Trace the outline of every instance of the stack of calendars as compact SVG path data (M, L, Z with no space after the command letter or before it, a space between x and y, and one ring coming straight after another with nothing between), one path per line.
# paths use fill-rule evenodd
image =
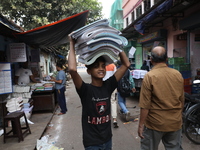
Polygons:
M122 33L116 29L109 26L109 23L107 19L102 19L104 20L99 20L90 24L87 25L73 32L72 37L72 38L76 40L75 48L77 56L78 54L79 56L78 61L86 65L89 65L93 63L98 57L103 56L105 59L107 63L112 63L117 61L118 57L119 54L128 43L127 39L119 35Z

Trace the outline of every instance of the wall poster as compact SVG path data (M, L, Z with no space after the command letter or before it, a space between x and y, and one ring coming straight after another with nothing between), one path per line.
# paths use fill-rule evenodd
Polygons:
M25 62L27 61L26 52L26 44L24 43L12 43L9 45L10 51L10 62Z
M0 63L0 94L4 94L11 93L13 92L12 85L12 80L11 71L11 67L10 63Z

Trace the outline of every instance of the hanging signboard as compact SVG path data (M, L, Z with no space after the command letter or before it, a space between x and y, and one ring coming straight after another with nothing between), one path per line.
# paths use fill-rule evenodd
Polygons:
M167 30L163 29L161 29L159 30L149 34L142 37L137 40L137 43L141 43L142 44L154 41L166 40L167 36Z
M9 45L10 51L10 61L13 62L25 62L27 61L26 52L26 47L25 43L12 43Z
M11 68L10 63L0 63L0 94L4 94L11 93L13 92L12 87L12 83Z
M130 50L129 51L129 58L134 58L134 53L135 55L136 48L132 46Z

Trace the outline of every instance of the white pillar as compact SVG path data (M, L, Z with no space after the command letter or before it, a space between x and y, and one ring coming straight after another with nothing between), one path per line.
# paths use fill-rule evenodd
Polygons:
M144 8L144 4L143 0L141 4L142 10L142 14L144 14L145 13Z
M136 21L137 18L136 13L136 9L132 10L134 11L134 17Z
M152 0L150 1L151 5L150 3L151 7L154 5L154 0Z

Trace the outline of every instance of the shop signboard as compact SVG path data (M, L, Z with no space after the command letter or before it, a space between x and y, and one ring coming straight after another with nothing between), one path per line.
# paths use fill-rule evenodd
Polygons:
M138 39L137 42L142 44L145 43L154 41L158 41L161 40L166 39L167 35L167 30L163 29L161 29L157 31L144 36Z
M134 58L134 53L135 55L136 48L132 46L130 50L129 51L129 58Z

